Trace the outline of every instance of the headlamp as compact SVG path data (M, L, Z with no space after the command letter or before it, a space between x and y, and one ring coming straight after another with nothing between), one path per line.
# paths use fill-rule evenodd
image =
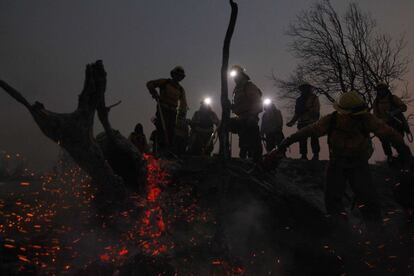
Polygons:
M212 101L213 100L209 97L208 97L204 99L203 102L205 105L211 105Z
M230 77L234 78L235 77L238 75L238 71L236 70L231 70L230 73Z
M266 106L270 105L272 102L272 100L268 98L266 98L265 100L264 98L263 104Z

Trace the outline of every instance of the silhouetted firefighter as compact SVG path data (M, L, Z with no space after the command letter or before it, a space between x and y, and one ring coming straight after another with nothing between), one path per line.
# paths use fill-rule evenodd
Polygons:
M211 102L210 98L206 98L201 102L199 110L195 112L191 121L191 133L190 142L189 153L193 155L210 155L213 149L213 142L215 137L215 133L214 126L219 126L219 120L216 114L211 107Z
M403 137L406 132L410 133L409 126L406 119L403 114L403 112L407 111L407 105L403 103L401 99L395 95L393 95L389 89L388 85L384 83L381 83L376 86L377 96L374 102L373 107L374 115L376 116L398 132ZM385 154L389 162L392 161L393 157L391 145L389 141L381 139L382 146Z
M183 67L177 66L170 72L171 78L169 79L160 79L147 82L147 87L151 95L157 102L157 108L155 124L157 129L156 133L158 137L156 140L159 145L158 145L157 149L163 151L171 151L173 146L176 127L177 116L179 120L185 120L188 107L184 88L179 84L185 77L185 73ZM177 112L177 107L178 109L178 115Z
M291 127L297 122L298 129L301 129L315 122L319 119L320 115L320 105L318 97L313 93L313 86L307 83L298 86L301 93L300 97L296 100L295 111L294 117L287 124L287 126ZM313 160L319 160L319 155L320 147L318 138L314 136L311 136L311 146L313 154ZM299 141L300 150L301 158L307 160L307 145L309 139L305 138Z
M138 123L135 127L133 132L130 134L128 138L131 143L134 144L141 153L146 153L150 150L149 149L146 136L144 133L142 124L140 123Z
M232 105L232 110L237 116L236 118L232 118L231 125L231 130L239 135L239 144L240 152L239 156L243 159L249 157L256 161L260 160L262 155L262 147L260 133L258 124L259 120L258 115L263 111L262 94L260 90L250 79L243 68L237 65L232 67L231 74L236 84L233 94L234 96L234 102Z
M283 118L281 112L270 99L264 99L264 112L262 117L261 130L261 134L262 138L265 142L265 147L267 152L272 151L275 147L281 143L284 138L283 129Z
M409 164L412 158L410 150L399 133L382 121L368 112L367 105L357 92L346 92L340 98L334 105L336 111L322 118L315 123L300 130L283 141L277 151L270 155L265 164L270 164L273 155L278 158L278 152L283 151L292 144L308 137L319 137L327 134L330 155L330 159L327 171L326 180L325 202L328 213L333 216L335 221L340 221L347 218L342 199L348 183L356 195L356 199L362 203L360 210L367 223L367 226L378 226L381 222L381 212L379 199L375 187L372 182L368 161L373 151L370 136L371 131L379 137L392 143L398 151L404 163Z

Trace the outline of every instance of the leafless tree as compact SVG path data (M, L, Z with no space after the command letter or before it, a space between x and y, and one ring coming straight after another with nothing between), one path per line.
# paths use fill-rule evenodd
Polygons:
M296 88L300 82L308 82L316 87L318 92L327 96L332 101L337 94L353 90L359 91L371 107L375 96L374 88L377 83L384 82L390 85L396 85L401 81L408 70L409 59L402 53L406 46L404 35L397 39L378 32L376 23L370 14L362 12L357 3L350 3L343 15L339 15L328 0L321 0L309 9L301 12L290 26L286 34L293 39L289 48L299 60L299 64L291 76L286 79L282 79L272 76L280 90L280 98L291 99L296 97L298 92Z

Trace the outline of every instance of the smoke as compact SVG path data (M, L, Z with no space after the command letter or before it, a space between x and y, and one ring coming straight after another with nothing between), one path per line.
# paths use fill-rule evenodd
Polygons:
M242 256L247 256L251 254L253 248L258 247L259 244L263 244L265 240L257 241L257 237L265 237L264 220L266 210L262 203L252 198L245 198L235 204L239 206L230 206L231 210L235 210L226 217L224 226L228 244L232 251L237 252Z

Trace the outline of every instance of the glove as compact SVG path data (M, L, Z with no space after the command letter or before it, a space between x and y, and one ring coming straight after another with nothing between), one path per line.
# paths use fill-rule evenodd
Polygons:
M279 145L278 148L278 150L285 151L292 143L293 142L291 138L289 137L288 137L283 140L282 141Z
M159 97L158 93L154 92L156 93L151 93L152 98L158 101L160 97Z

